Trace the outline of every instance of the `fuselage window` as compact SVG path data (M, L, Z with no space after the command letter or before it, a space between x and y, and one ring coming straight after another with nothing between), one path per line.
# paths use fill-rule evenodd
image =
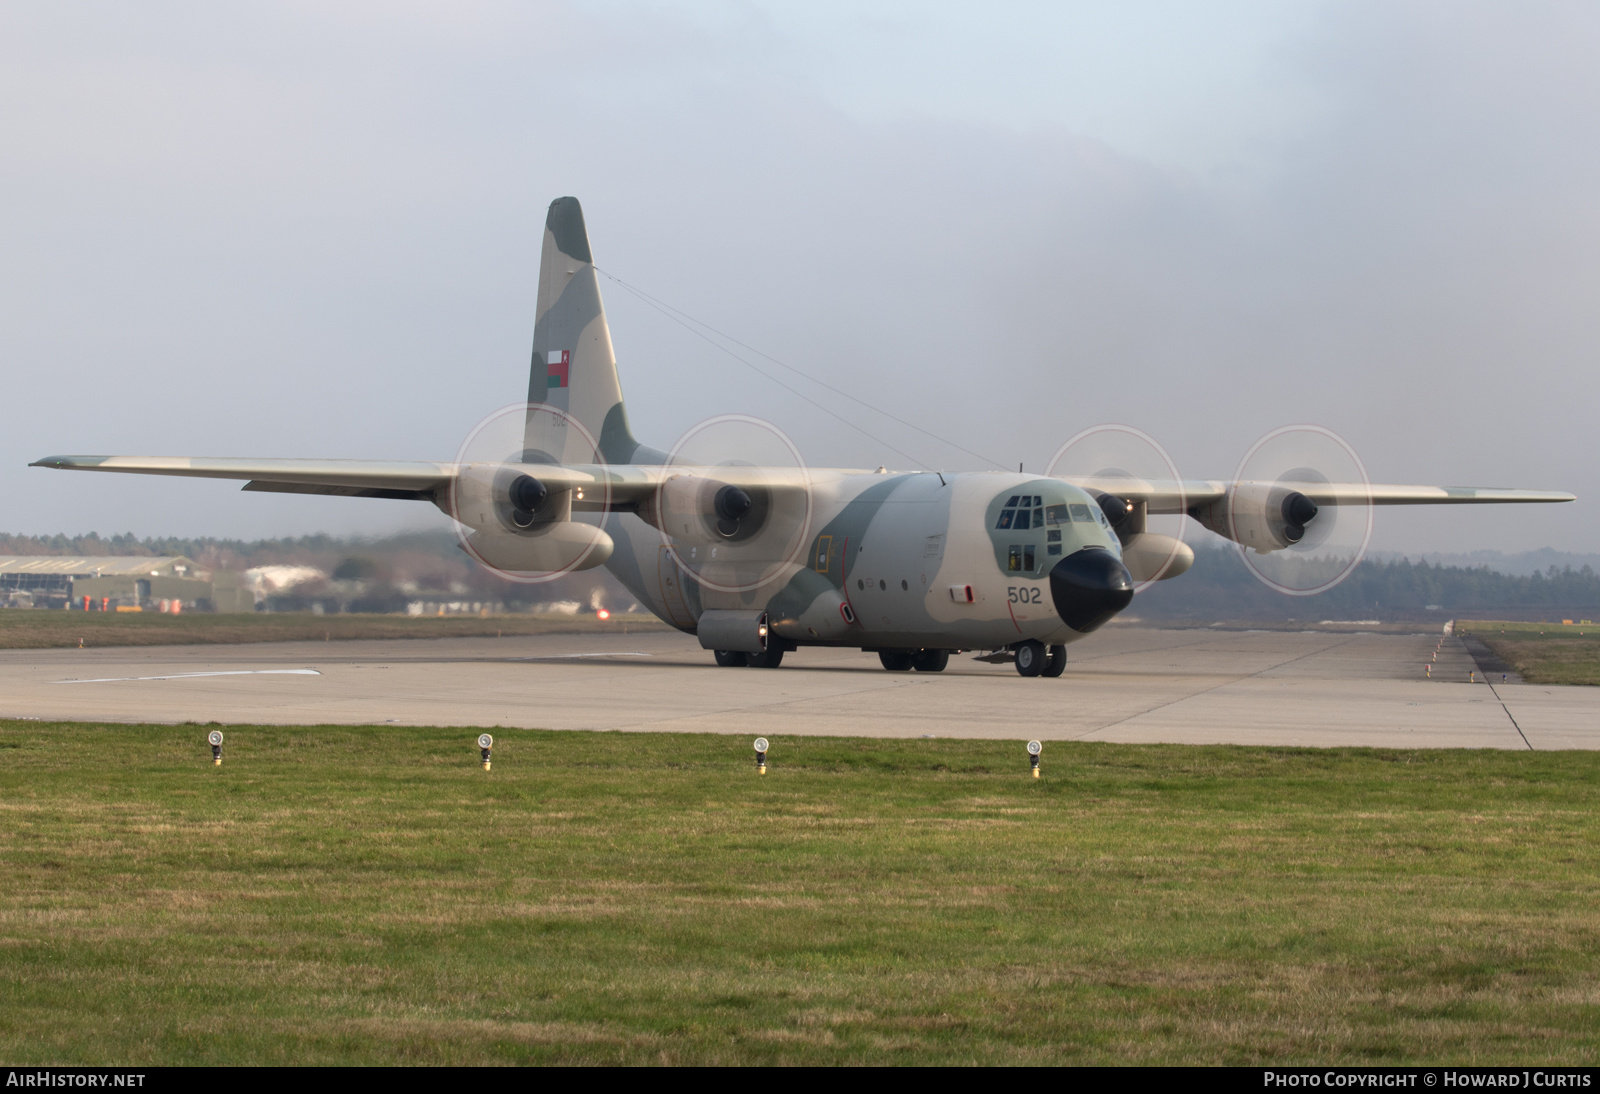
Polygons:
M996 526L997 529L1008 529L1011 527L1015 517L1015 509L1006 509L1001 514Z
M1058 543L1052 543L1047 546L1047 553L1053 556L1062 554L1062 545Z
M1091 523L1095 521L1088 505L1075 503L1070 505L1071 516L1074 521Z
M1027 571L1032 571L1036 569L1035 560L1035 547L1032 545L1026 545L1024 549L1024 554L1023 569Z
M1060 543L1062 540L1062 535L1060 529L1052 529L1047 532L1047 542L1054 543Z
M1010 545L1008 553L1008 572L1021 572L1023 568L1023 564L1022 549L1020 545Z
M1020 498L1019 496L1011 496L1006 503L1006 507L1010 508L1014 508L1018 505Z
M1047 507L1045 511L1046 522L1051 525L1056 525L1069 523L1070 519L1068 508L1065 504L1058 504Z
M1013 528L1017 530L1028 530L1030 527L1030 511L1026 509L1019 509L1016 514L1015 522Z

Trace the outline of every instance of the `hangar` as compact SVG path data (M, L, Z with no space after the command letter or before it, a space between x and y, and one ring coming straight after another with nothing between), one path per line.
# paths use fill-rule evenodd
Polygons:
M213 606L213 582L200 578L195 562L180 556L0 556L0 601L5 607L92 610L211 610Z

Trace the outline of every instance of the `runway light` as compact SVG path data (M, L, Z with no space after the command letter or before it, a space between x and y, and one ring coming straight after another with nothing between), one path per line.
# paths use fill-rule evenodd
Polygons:
M222 747L224 736L222 732L217 730L212 730L207 736L207 740L211 747L213 756L214 766L220 766L222 762Z
M756 760L758 775L764 775L766 771L766 756L769 746L768 740L763 737L757 737L753 744L756 755Z
M599 620L604 621L610 618L610 614L608 610L602 608L598 610L597 615Z
M483 769L487 771L491 770L491 758L493 742L492 735L483 732L477 739L477 743L480 749Z
M1042 743L1037 740L1030 740L1026 746L1030 759L1031 776L1037 780L1040 776L1040 754L1042 750Z

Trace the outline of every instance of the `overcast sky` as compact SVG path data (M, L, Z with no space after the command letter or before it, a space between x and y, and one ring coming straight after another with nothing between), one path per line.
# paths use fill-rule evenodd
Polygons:
M1350 440L1376 481L1568 489L1583 497L1575 506L1379 512L1374 547L1391 550L1600 549L1595 425L1600 379L1600 8L1590 3L755 3L51 3L0 5L0 347L6 384L0 482L5 530L240 536L374 532L444 523L433 510L408 503L238 493L236 484L56 473L23 465L56 452L449 459L479 418L524 395L542 220L554 196L580 197L600 267L777 358L999 462L1042 470L1059 444L1088 425L1125 422L1159 438L1188 477L1226 477L1258 436L1289 422L1317 422ZM814 464L877 465L983 469L974 458L846 401L835 407L858 431L791 395L604 282L628 408L639 437L664 448L703 417L739 410L777 422Z

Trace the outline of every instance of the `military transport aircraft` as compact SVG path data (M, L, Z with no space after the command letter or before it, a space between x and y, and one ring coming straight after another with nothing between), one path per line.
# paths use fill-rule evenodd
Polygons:
M1289 593L1315 591L1347 574L1367 542L1372 505L1572 501L1562 492L1371 485L1354 459L1323 471L1291 445L1272 461L1260 444L1232 481L1185 481L1161 462L1099 454L1098 442L1148 440L1130 429L1098 434L1043 474L809 469L781 433L755 420L731 415L701 424L669 452L643 446L631 433L580 204L568 196L550 205L543 242L528 401L485 420L451 463L180 457L54 456L33 467L247 480L244 490L423 500L453 517L469 555L514 580L535 581L604 564L654 614L699 640L721 666L778 667L785 652L807 644L875 650L888 671L942 671L954 652L975 651L989 661L1011 661L1022 676L1060 676L1068 644L1089 634L1127 607L1142 584L1182 574L1195 557L1180 537L1187 517L1235 543L1268 581ZM1156 532L1152 519L1177 523L1177 536ZM1270 572L1259 560L1288 560Z

